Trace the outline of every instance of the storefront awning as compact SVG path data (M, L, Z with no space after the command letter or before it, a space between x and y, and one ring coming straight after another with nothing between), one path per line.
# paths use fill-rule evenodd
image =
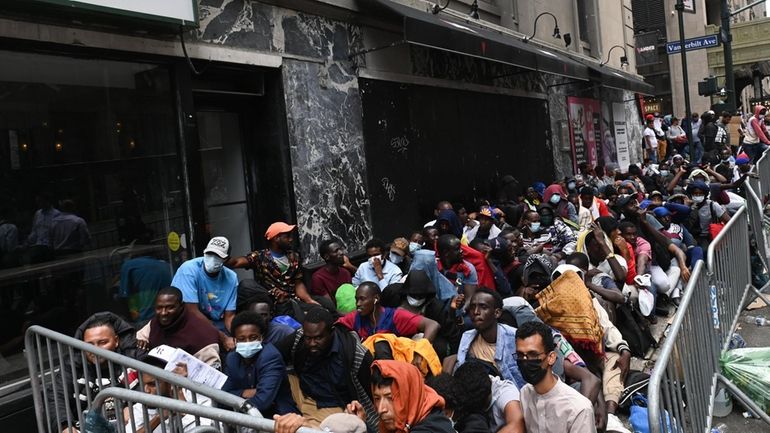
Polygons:
M487 60L551 74L584 80L589 80L589 70L587 66L570 58L564 54L528 43L518 38L481 27L473 23L454 20L445 14L433 14L386 0L375 0L376 3L403 18L403 42L480 58Z
M652 95L654 91L654 86L637 77L632 75L607 66L601 66L593 64L586 64L590 71L590 77L592 81L596 81L607 87L629 91L646 95Z

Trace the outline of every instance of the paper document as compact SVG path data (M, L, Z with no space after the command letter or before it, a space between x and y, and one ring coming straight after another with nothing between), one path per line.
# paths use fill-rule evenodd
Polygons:
M180 362L186 363L188 372L188 379L194 382L207 385L217 389L221 389L228 377L223 373L208 365L181 349L172 347L165 345L161 345L151 350L148 354L166 362L165 371L173 371Z

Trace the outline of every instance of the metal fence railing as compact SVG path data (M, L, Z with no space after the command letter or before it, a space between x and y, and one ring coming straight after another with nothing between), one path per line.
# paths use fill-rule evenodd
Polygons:
M651 432L704 433L709 431L718 384L723 387L754 414L770 424L770 417L736 386L720 374L719 355L727 349L748 296L753 292L758 296L764 296L752 284L751 255L749 246L750 232L756 236L760 255L765 255L764 228L763 216L758 198L750 186L747 203L739 209L709 246L706 263L698 262L695 266L667 338L660 351L648 388L649 399L648 414Z
M733 330L737 322L745 298L748 294L752 286L751 271L751 260L749 246L749 224L747 206L742 206L717 236L710 244L706 255L708 272L711 278L711 295L716 304L711 307L715 309L716 330L723 347L726 351Z
M202 417L212 420L211 427L221 432L225 423L239 431L241 427L273 431L273 421L263 418L260 413L243 398L206 385L197 383L177 374L39 326L31 326L25 334L25 347L38 429L39 433L59 433L67 427L74 427L81 431L86 424L86 414L96 408L119 433L138 431L137 425L150 425L155 416L161 432L166 433L166 426L177 420L180 413L196 415L189 429L206 425ZM204 404L220 407L219 411L227 412L233 415L211 412ZM146 386L154 384L154 394L145 394ZM151 404L162 403L161 410L152 409ZM239 423L244 417L252 419L247 424ZM317 430L301 429L305 433L311 433ZM209 427L198 431L212 431ZM133 390L129 395L120 393ZM142 405L137 408L132 402ZM192 411L191 405L199 408ZM176 428L167 431L181 431Z

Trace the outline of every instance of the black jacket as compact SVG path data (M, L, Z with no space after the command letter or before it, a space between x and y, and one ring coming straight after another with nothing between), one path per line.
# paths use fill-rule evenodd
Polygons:
M456 433L451 421L444 414L440 409L434 409L428 416L411 428L410 433ZM488 428L484 433L491 431Z

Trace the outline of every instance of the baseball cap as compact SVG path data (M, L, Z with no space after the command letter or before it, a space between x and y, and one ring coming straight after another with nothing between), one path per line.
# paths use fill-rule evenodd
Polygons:
M655 196L663 197L663 195L659 190L658 192L657 190L650 193L649 196L650 199Z
M670 211L666 208L662 206L661 206L654 209L653 212L656 217L663 217L671 215Z
M354 415L343 413L337 413L328 416L321 422L320 427L322 430L334 433L366 433L367 429L366 424L358 417Z
M209 253L215 254L221 258L225 259L229 256L230 244L228 239L224 237L218 236L220 237L215 237L210 240L205 250L204 249L204 254Z
M390 247L390 251L395 253L401 256L405 256L409 250L409 244L408 240L402 237L394 239Z
M649 114L644 118L648 121L652 121L655 118L653 114Z
M266 239L270 240L283 233L289 232L295 229L296 225L290 225L284 222L275 222L269 226L265 234Z
M492 209L488 207L484 207L479 211L478 216L483 216L496 220L497 218L495 214Z

